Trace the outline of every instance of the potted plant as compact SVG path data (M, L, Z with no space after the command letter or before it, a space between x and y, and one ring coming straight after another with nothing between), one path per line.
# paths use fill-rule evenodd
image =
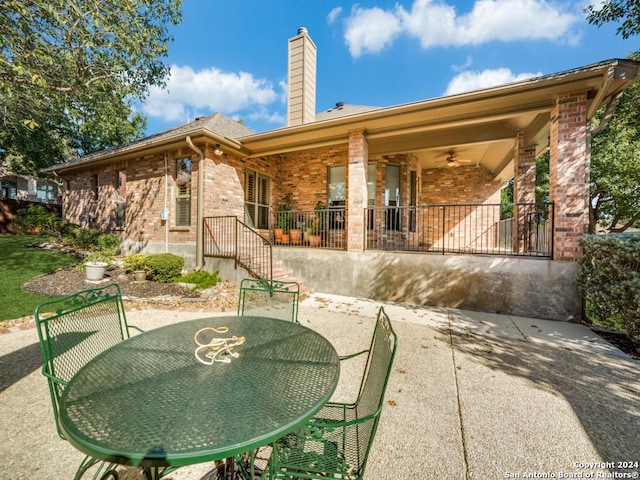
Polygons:
M124 262L124 267L131 271L135 281L145 281L146 279L148 266L147 265L147 256L141 253L137 253L125 257Z
M321 245L322 238L321 233L325 230L326 226L326 216L325 205L320 201L318 201L314 208L316 214L316 218L313 224L312 232L309 236L309 245L312 247L317 247Z
M291 243L295 245L298 245L302 243L302 228L301 228L304 224L305 223L298 220L296 220L295 223L295 228L291 228L290 231L290 235Z
M289 230L291 222L291 202L290 195L286 194L284 198L284 203L280 205L277 210L277 223L278 227L274 229L275 243L289 243Z
M98 250L89 253L85 258L84 264L86 279L89 282L100 282L103 280L105 272L112 260L110 255Z

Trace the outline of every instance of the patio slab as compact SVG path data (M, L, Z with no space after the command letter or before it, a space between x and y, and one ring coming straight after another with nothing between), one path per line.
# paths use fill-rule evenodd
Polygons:
M640 362L628 358L583 326L536 319L388 303L384 304L399 338L399 345L365 479L390 480L405 478L480 480L499 478L524 478L523 474L564 474L611 473L605 462L640 461L640 444L636 441L640 425ZM46 382L40 373L41 360L35 329L15 329L0 336L0 411L4 420L0 432L0 478L13 480L36 478L60 479L71 478L82 455L56 434ZM367 347L380 302L316 293L300 303L299 322L320 332L332 341L341 355ZM127 309L128 321L145 329L187 319L226 313L188 312L178 310ZM356 394L364 362L355 359L344 364L335 399L349 401ZM169 479L206 478L213 464L201 464L179 470ZM121 472L122 480L137 480L141 477L133 469Z

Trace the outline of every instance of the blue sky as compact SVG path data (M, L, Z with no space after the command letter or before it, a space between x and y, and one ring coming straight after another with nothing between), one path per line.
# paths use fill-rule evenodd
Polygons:
M515 0L417 0L344 2L320 0L183 0L183 23L171 29L175 40L170 44L167 62L172 68L165 90L153 89L140 109L148 117L147 134L156 133L204 115L221 112L235 119L241 118L247 126L258 133L286 125L287 51L288 39L296 35L299 27L306 27L317 48L317 71L316 111L326 110L340 101L350 104L382 107L412 102L511 82L534 76L550 74L614 58L625 58L631 52L640 49L638 36L624 41L615 31L616 25L597 27L588 24L583 10L589 1Z

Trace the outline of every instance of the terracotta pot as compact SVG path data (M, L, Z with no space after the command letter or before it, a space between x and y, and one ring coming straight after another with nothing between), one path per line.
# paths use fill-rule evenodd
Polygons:
M297 245L302 243L302 230L300 229L291 229L290 232L291 243Z
M274 228L273 230L275 239L275 243L280 243L282 242L283 230L282 228Z
M281 242L280 243L284 244L288 244L290 241L290 234L284 234L284 232L281 238Z
M319 235L309 235L308 238L310 247L319 247L321 243L321 236Z

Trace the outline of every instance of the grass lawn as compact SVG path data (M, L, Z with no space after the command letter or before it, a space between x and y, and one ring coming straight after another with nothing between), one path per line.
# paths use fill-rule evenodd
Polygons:
M36 306L40 303L53 297L52 296L35 294L23 291L21 287L25 282L38 276L78 263L77 259L68 255L29 248L25 245L45 240L41 237L26 236L0 235L0 288L0 321L13 319L33 314Z

